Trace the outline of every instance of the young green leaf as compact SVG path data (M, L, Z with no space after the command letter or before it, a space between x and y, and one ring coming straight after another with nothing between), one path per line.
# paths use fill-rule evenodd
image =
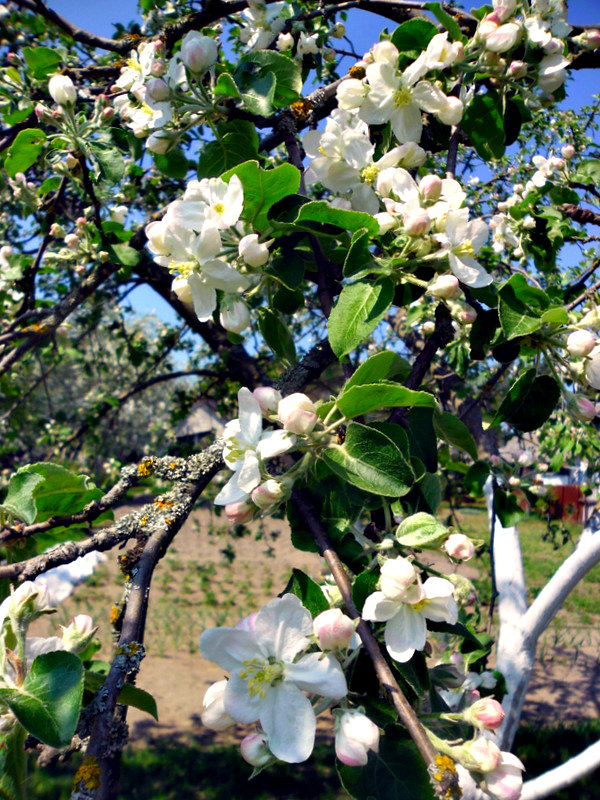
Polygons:
M35 128L29 128L19 132L15 138L9 150L4 166L7 173L10 177L14 178L17 173L25 172L35 163L42 152L47 138L45 134L42 130Z
M477 458L477 447L472 435L464 423L456 416L449 412L445 412L435 411L433 418L434 427L438 436L449 444L468 453L475 461Z
M401 385L390 381L381 381L377 383L347 387L336 402L337 407L348 420L377 409L397 407L429 407L434 408L438 405L435 397L427 392L415 391L408 389Z
M307 575L300 569L294 568L291 576L282 594L291 593L297 596L301 601L303 606L309 610L313 618L323 611L329 609L329 604L321 588Z
M255 232L261 232L268 224L267 213L272 206L286 196L296 194L300 185L300 171L290 164L282 164L273 169L265 170L260 168L257 161L250 160L238 165L228 171L221 176L227 183L234 174L240 178L244 192L244 202L242 218L252 223Z
M439 522L430 514L422 512L411 515L403 520L400 524L396 532L396 537L399 543L404 546L414 548L437 548L448 536L448 531L446 527Z
M334 353L339 359L353 350L371 333L386 313L394 298L394 282L388 278L381 278L374 282L363 280L344 287L331 312L328 322L329 341Z

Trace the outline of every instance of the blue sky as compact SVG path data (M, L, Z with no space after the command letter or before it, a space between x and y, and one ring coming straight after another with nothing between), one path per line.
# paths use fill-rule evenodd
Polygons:
M141 21L136 0L103 0L99 3L79 0L50 0L49 4L53 9L84 29L103 35L111 36L114 31L113 22L125 24L131 20ZM393 25L390 21L362 10L354 9L348 12L347 33L358 53L366 52L378 38L382 28L386 26L391 29ZM569 103L576 108L590 103L592 95L600 90L597 71L584 70L575 73L575 79L569 83ZM134 305L142 312L154 311L158 317L167 322L172 323L176 321L176 317L169 305L148 287L139 287L130 297ZM569 0L569 20L573 25L600 23L600 2L596 0ZM477 7L484 4L482 0L477 0L471 4L465 1L465 7Z

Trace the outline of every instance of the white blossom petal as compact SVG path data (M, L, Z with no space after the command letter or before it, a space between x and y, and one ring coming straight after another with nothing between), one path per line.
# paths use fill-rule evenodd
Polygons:
M238 415L240 430L246 441L253 446L257 444L261 436L262 428L262 414L260 406L258 402L252 393L248 388L244 387L238 391Z
M425 647L427 633L425 620L423 616L409 605L401 603L397 614L386 624L385 633L386 648L393 659L403 663L409 660L416 650L421 650Z
M363 619L371 621L383 622L391 619L398 613L400 605L398 601L390 600L380 591L376 591L366 598L361 615Z
M192 294L194 309L199 321L205 322L210 319L217 304L216 293L214 289L205 285L197 273L190 273L188 277L188 284Z
M216 663L225 670L233 673L241 668L244 661L263 656L252 633L237 628L221 627L202 632L200 640L200 649L203 657Z
M309 611L303 607L299 598L291 594L287 594L280 598L275 598L261 608L256 617L254 625L254 632L257 639L262 642L268 642L268 655L286 661L290 661L310 644L307 638L312 631L312 618Z
M290 680L302 690L336 700L346 696L347 688L346 680L342 669L335 657L330 654L325 656L321 653L312 653L303 657L296 663L286 664L286 680Z
M261 724L268 737L270 749L277 758L288 763L298 763L306 760L312 754L316 729L316 718L310 701L297 687L289 683L281 683L270 689L264 702L260 717Z
M278 429L265 432L260 439L257 445L256 450L260 458L264 460L278 456L292 448L296 442L297 437L284 430Z
M489 285L493 279L479 263L473 258L466 256L457 257L454 253L450 252L448 255L450 267L455 276L463 283L474 288L480 288Z

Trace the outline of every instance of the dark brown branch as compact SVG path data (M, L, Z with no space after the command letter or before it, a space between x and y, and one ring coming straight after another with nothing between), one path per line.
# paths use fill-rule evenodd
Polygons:
M405 726L428 767L433 764L437 753L415 713L399 686L368 623L362 620L358 624L357 631L374 668L383 689L388 693L401 721ZM349 616L354 619L360 618L352 599L352 587L345 569L332 545L316 511L297 488L292 491L292 501L299 515L304 521L311 533L336 582L341 594Z
M578 278L576 283L568 287L565 296L565 300L573 296L577 296L581 291L585 289L585 283L589 277L593 274L600 265L600 259L595 259L590 266L585 269Z
M459 410L458 417L461 420L467 417L472 410L486 397L495 385L510 367L510 363L505 363L500 366L494 374L484 384L476 397L467 402L462 404Z
M573 204L564 204L558 207L566 216L583 225L591 224L596 226L600 226L600 215L592 211Z
M75 41L89 46L122 54L128 53L132 46L131 42L126 39L116 40L91 33L75 25L44 4L41 0L12 0L17 6L34 12L42 16L72 38Z
M274 383L275 387L285 395L300 391L309 383L319 378L326 368L337 361L336 357L332 351L327 338L316 345L296 364L285 371L279 380Z
M600 288L600 280L593 284L581 294L570 303L566 307L568 311L572 310L585 301L594 295Z

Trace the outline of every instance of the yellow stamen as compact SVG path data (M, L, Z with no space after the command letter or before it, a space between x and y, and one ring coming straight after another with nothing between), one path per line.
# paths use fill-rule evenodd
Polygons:
M373 164L363 169L361 173L361 177L364 182L368 184L372 184L375 180L380 171L378 167Z
M216 203L213 207L215 212L219 214L223 214L225 210L225 208L224 204L219 202L220 203Z
M412 101L412 92L409 88L405 87L400 87L397 91L394 97L394 104L395 108L402 108L406 107L410 105Z
M461 256L472 257L474 254L474 248L471 240L467 240L459 245L453 247L453 251L456 256L461 257Z

